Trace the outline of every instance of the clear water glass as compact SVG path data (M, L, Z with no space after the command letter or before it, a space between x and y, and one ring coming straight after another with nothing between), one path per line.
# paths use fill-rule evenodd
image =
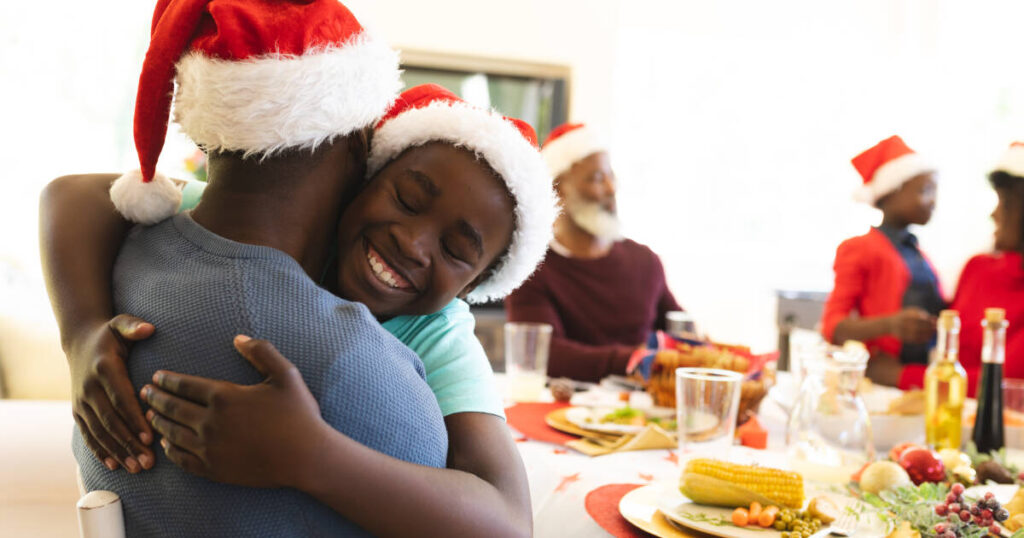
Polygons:
M504 327L505 361L505 370L507 377L506 397L517 402L538 400L545 387L552 326L544 323L507 322Z
M720 457L724 457L733 443L734 434L739 407L743 375L737 372L719 369L705 368L677 368L675 372L676 378L676 401L677 423L680 451L701 454L715 454Z

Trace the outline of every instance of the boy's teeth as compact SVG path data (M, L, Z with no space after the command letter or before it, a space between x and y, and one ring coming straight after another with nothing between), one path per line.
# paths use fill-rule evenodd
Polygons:
M380 259L372 250L367 253L368 261L376 277L383 282L394 288L399 288L398 277L390 270L386 266L382 259Z

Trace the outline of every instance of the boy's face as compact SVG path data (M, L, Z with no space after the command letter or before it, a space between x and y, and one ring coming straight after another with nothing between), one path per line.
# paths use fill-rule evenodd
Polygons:
M928 172L917 176L907 181L896 191L880 200L879 207L883 212L893 214L909 224L925 225L929 222L936 205L937 193L937 185L933 173Z
M402 315L422 315L436 312L457 296L463 296L487 276L486 271L510 244L514 225L514 203L504 184L486 164L469 151L444 143L430 143L409 149L384 167L355 199L341 217L338 230L338 295L346 299L364 303L378 319Z

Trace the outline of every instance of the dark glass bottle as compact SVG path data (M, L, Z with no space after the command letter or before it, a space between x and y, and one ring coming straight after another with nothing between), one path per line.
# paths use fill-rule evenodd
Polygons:
M1005 310L997 308L990 308L985 310L985 318L983 322L984 336L982 351L982 372L977 393L978 406L972 438L979 452L984 453L1001 449L1004 445L1003 393L1002 389L1003 367L1005 356L1005 340L1007 323L1005 319Z

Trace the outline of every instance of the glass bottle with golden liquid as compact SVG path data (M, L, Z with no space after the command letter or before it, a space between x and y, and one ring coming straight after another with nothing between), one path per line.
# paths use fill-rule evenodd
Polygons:
M958 358L959 336L961 325L958 312L953 310L943 310L940 314L937 326L937 345L933 359L925 374L925 393L926 401L925 418L926 442L936 450L946 448L959 449L961 445L962 411L966 393L967 375Z

